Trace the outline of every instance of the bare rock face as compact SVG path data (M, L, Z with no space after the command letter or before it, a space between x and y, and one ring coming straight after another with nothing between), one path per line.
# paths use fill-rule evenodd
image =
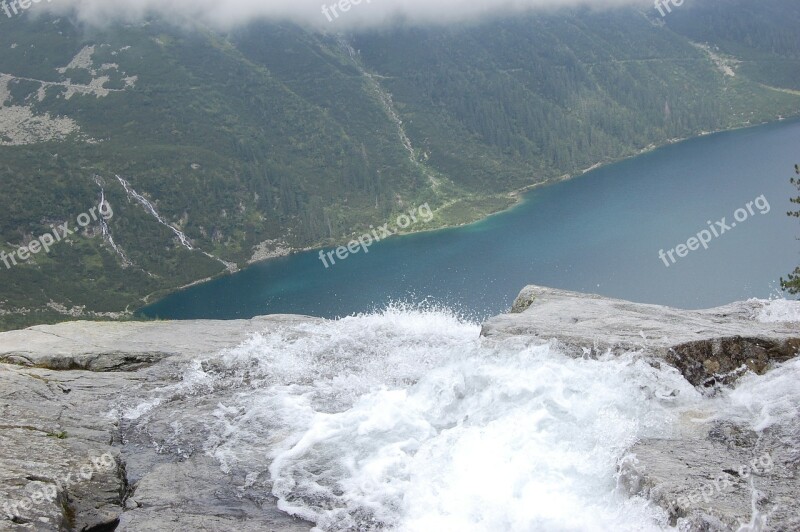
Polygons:
M489 319L483 326L482 335L489 337L502 336L521 336L549 340L554 339L564 348L577 355L594 355L608 351L614 352L639 351L653 355L678 368L687 380L696 386L712 386L719 383L730 384L747 371L763 374L773 363L786 361L796 356L800 347L800 326L795 323L762 323L755 319L764 303L756 301L740 302L710 310L687 311L529 285L520 294L514 303L511 313Z
M77 322L48 326L39 326L24 330L2 333L0 345L0 362L29 367L39 367L60 370L86 370L96 372L133 371L150 366L166 358L195 352L211 353L232 345L229 336L241 340L249 333L259 329L260 318L248 321L221 321L151 322L147 323Z
M797 511L797 502L800 491L796 458L789 447L769 433L756 445L755 438L746 445L731 445L714 437L713 428L705 438L678 440L644 440L632 448L631 457L622 464L620 474L621 482L630 494L644 495L669 511L673 526L681 519L682 529L701 531L721 531L738 530L743 524L751 526L743 530L780 530L791 531L800 530L800 516Z
M734 336L700 340L674 346L669 348L665 356L666 361L680 370L686 379L694 385L711 386L719 383L730 384L739 376L749 371L762 375L776 362L784 362L794 357L800 349L800 339L793 337L750 337Z
M119 457L119 450L113 447L114 425L103 419L105 415L102 397L111 389L123 386L126 377L105 375L101 379L79 372L60 373L42 369L27 370L0 364L0 485L0 517L9 520L0 521L0 529L39 530L81 530L113 525L119 517L120 503L126 489L124 466Z
M313 321L313 318L275 316L244 321L206 322L100 323L78 322L0 333L0 530L83 531L129 530L134 531L195 530L308 530L311 526L280 513L270 499L261 504L240 497L232 486L242 484L243 480L228 478L202 454L178 462L143 444L140 435L126 433L114 411L130 405L131 396L172 383L180 376L179 365L196 356L209 355L237 345L252 333L288 321Z

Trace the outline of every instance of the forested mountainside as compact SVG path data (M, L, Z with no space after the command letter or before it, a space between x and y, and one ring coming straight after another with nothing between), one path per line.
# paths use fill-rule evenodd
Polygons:
M654 9L559 10L443 27L397 27L343 34L317 33L289 23L262 22L225 33L157 20L105 28L84 27L68 17L0 17L0 250L9 253L67 221L74 229L76 217L107 199L114 216L93 222L50 249L7 269L0 261L0 329L63 319L71 315L120 317L161 293L287 250L331 244L386 220L394 213L426 202L438 211L435 222L444 226L474 220L511 205L514 191L701 132L748 125L800 114L800 9L794 1L697 0L663 18Z
M800 35L795 24L800 18L800 3L772 0L761 2L752 2L748 0L718 0L713 2L693 3L692 9L674 11L668 19L670 29L695 41L706 41L714 43L719 49L735 58L738 72L762 83L772 86L800 90Z

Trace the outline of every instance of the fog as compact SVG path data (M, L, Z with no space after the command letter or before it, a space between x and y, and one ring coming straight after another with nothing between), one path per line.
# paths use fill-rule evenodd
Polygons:
M506 15L527 10L586 6L600 9L625 5L653 6L649 0L379 0L40 0L27 11L48 11L65 14L75 12L82 21L94 24L139 20L151 14L182 21L196 21L216 28L229 28L257 19L288 20L323 30L332 31L379 26L398 21L410 23L433 24L466 21L498 15Z

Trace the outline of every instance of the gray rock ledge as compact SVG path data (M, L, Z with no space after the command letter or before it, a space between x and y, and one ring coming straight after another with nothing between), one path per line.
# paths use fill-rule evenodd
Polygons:
M311 322L317 319L297 316L274 316L235 321L135 322L114 323L72 322L0 334L0 531L108 531L112 530L141 531L228 530L253 531L308 531L312 526L277 511L274 499L255 501L241 497L234 487L244 484L244 479L230 478L201 453L185 458L160 453L137 433L127 433L117 416L108 416L112 410L137 404L149 392L178 381L186 363L194 358L213 355L223 349L237 346L251 334L287 323ZM79 478L82 468L91 467L94 459L108 452L114 458L113 468L95 468L90 479Z
M594 356L605 351L618 352L640 351L660 358L679 369L694 386L712 386L719 383L730 384L747 369L761 375L773 364L794 358L800 349L800 323L760 323L756 318L764 303L757 301L739 302L709 310L691 311L638 303L530 285L523 289L513 304L511 313L489 319L483 326L481 335L488 337L527 337L556 341L571 354Z

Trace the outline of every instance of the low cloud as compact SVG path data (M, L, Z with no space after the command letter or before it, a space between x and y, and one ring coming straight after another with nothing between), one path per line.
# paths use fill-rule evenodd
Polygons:
M527 10L585 6L599 8L616 7L624 5L651 5L650 0L51 0L43 1L38 6L59 13L75 10L82 21L94 24L139 20L151 14L180 20L194 20L218 28L229 28L259 19L288 20L330 31L382 25L399 20L415 23L443 23L465 21L487 16L508 14Z

